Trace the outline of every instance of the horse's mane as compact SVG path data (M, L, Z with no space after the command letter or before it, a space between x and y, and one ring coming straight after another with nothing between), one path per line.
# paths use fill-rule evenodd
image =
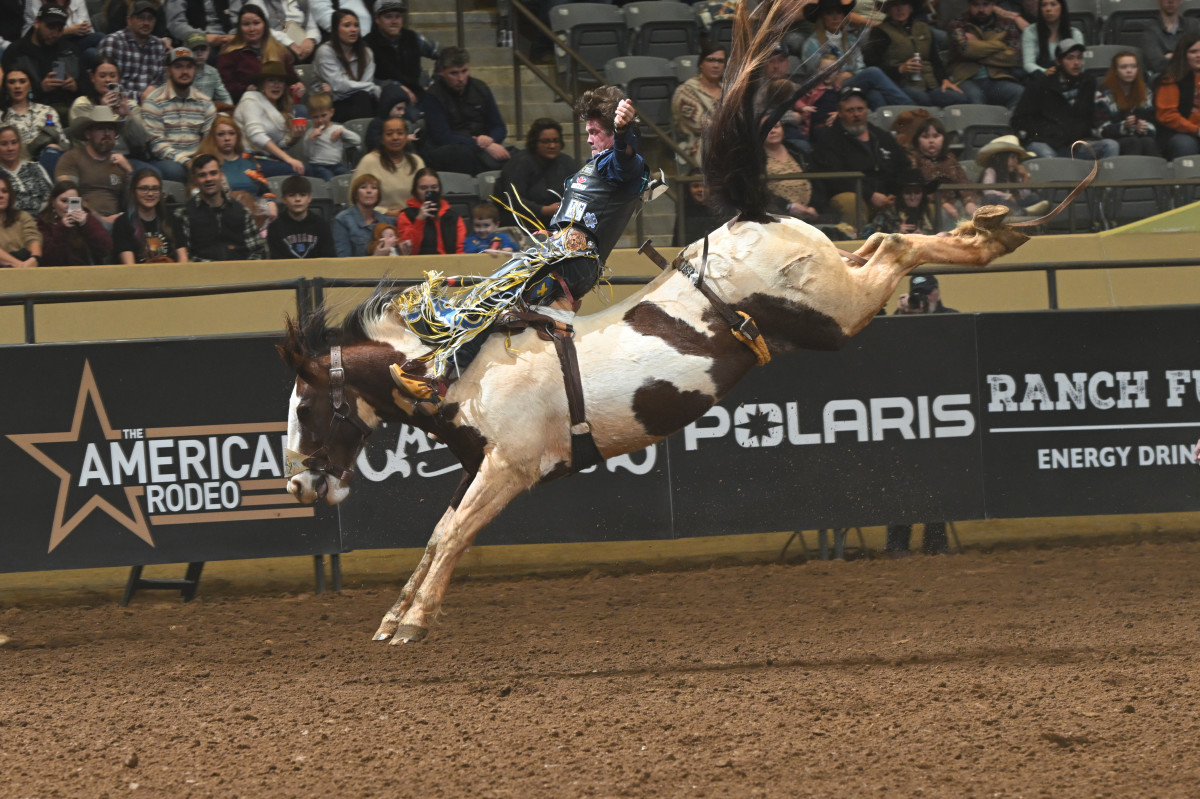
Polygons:
M769 222L767 210L771 196L766 178L766 154L763 144L767 133L794 103L843 64L850 53L845 53L838 62L816 73L799 85L786 80L769 81L765 73L766 63L789 29L802 15L805 7L816 0L765 0L751 13L746 2L739 3L736 12L724 92L705 131L702 161L702 170L708 190L710 206L720 219L737 215L744 221Z
M344 315L341 326L331 325L328 318L335 309L325 301L300 323L288 317L285 334L285 347L294 352L300 352L311 359L328 353L333 344L348 346L372 340L367 331L369 326L380 321L384 317L391 302L404 288L395 286L387 277L376 285L370 296Z

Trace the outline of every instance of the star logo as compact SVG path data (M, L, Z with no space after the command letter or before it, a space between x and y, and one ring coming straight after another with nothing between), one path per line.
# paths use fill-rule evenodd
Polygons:
M739 428L744 428L746 432L746 437L750 446L760 446L765 439L771 439L774 428L781 426L782 422L772 418L771 414L765 411L760 407L752 414L747 416L744 425L738 425Z
M73 478L71 471L63 466L46 451L57 444L79 443L86 419L90 410L89 426L97 422L104 441L115 441L121 439L121 430L112 428L98 390L89 362L85 360L84 367L71 426L67 432L12 434L7 437L60 480L48 551L53 551L86 519L96 510L103 511L148 544L155 546L139 502L144 490L143 486L128 486L122 490L125 501L120 503L124 510L96 491L76 510L67 517Z

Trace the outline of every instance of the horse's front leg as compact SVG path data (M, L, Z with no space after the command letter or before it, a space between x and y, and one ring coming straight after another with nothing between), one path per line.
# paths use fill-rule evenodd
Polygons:
M394 631L391 643L396 644L424 639L438 613L455 566L482 528L494 518L510 501L536 481L535 477L525 478L521 471L508 465L497 467L489 457L484 462L460 505L447 516L440 530L439 540L426 576L412 595L412 602Z
M400 620L411 605L413 597L423 582L431 564L443 531L455 509L450 506L437 524L425 548L422 558L408 579L396 602L384 616L379 627L373 636L373 641L383 641L392 638L400 624Z

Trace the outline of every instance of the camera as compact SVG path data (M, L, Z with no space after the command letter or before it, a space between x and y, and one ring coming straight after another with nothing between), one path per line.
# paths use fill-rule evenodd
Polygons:
M913 313L928 313L929 309L929 294L928 290L914 289L909 292L906 302L906 306L909 311Z
M119 84L114 82L110 82L106 84L108 92L117 92L119 89Z
M436 190L426 190L424 197L424 202L438 202L440 199L440 192Z

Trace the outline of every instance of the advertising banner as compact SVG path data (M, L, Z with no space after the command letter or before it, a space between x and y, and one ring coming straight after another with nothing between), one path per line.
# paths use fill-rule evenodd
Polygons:
M292 380L273 349L272 336L144 342L0 347L6 389L0 397L0 446L7 490L11 493L0 535L0 572L332 553L341 551L335 510L300 506L284 490L282 459L286 429L286 400Z
M1200 434L1200 308L1158 308L1145 310L1003 314L978 316L982 436L987 514L995 518L1183 511L1200 510L1200 474L1192 460L1192 448Z

